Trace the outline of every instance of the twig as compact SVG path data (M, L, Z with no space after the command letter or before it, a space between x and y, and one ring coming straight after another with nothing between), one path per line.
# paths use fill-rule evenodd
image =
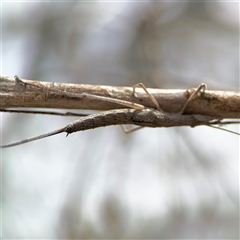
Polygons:
M90 114L81 113L69 112L63 112L47 111L31 110L23 110L7 109L0 109L0 112L16 113L33 114L51 115L60 116L68 116L66 117L72 116L76 117L76 116L80 117L87 116Z
M124 108L122 105L111 102L101 101L88 98L88 94L111 98L138 104L150 108L154 108L155 106L147 94L141 89L137 89L135 94L133 94L132 87L120 87L95 85L77 84L55 83L43 82L28 80L23 80L19 82L12 78L0 76L0 108L13 108L26 107L33 108L37 107L46 108L71 109L107 110ZM185 114L198 114L215 117L224 118L240 118L240 92L224 91L212 91L206 90L204 94L201 98L197 98L190 102L185 110ZM147 88L148 92L153 96L164 111L171 113L179 112L191 94L193 90L171 90L153 89Z
M216 119L212 117L208 116L198 115L183 115L184 111L189 103L194 99L201 90L205 91L206 84L202 84L191 94L179 113L168 113L163 111L154 97L148 91L143 84L138 84L133 87L133 93L135 93L136 87L142 87L153 103L157 109L147 108L141 105L121 100L116 99L113 101L111 98L109 102L114 102L125 105L130 106L135 109L126 109L112 110L100 113L93 114L89 116L83 117L78 120L73 122L62 128L34 137L18 141L14 143L8 144L0 147L3 148L15 146L44 138L65 132L69 135L70 133L112 125L116 125L133 124L139 126L137 129L144 127L150 127L154 128L159 127L166 127L189 126L193 127L201 125L212 126L216 124L222 124L221 120L220 118ZM16 75L16 83L25 85L26 83L21 81ZM99 96L92 96L89 94L90 99L97 99ZM109 98L99 97L103 100L108 102ZM224 130L230 132L230 130Z

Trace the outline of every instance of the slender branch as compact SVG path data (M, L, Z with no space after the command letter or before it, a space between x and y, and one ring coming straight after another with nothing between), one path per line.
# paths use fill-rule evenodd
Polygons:
M47 115L64 116L68 117L70 116L74 117L78 116L79 117L87 116L90 114L84 113L68 112L63 112L47 111L31 110L24 110L8 109L0 109L0 112L16 113L31 114L38 114Z
M107 110L125 108L124 106L112 102L89 99L86 94L89 94L127 101L143 105L146 107L154 108L154 104L149 97L143 90L144 89L137 88L135 94L133 94L133 87L127 87L108 86L98 85L76 84L43 82L23 79L23 82L19 82L12 78L4 76L0 76L0 108L16 108L20 107L31 108L46 108L69 109L80 109L103 110ZM202 96L196 98L190 102L184 112L186 114L198 114L221 118L240 118L240 93L231 91L214 91L206 90ZM152 89L148 88L149 93L155 97L161 108L167 112L173 113L181 110L192 91L193 90L174 90Z

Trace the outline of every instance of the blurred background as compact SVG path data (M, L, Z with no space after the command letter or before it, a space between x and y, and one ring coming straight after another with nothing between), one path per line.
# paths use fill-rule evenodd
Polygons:
M15 239L25 238L60 239L223 239L239 239L239 137L235 135L208 127L160 129L142 129L126 136L118 125L73 134L66 138L64 134L12 148L1 150L2 170L2 238ZM147 87L186 89L196 87L203 82L212 90L226 90L239 91L239 2L179 2L175 1L121 2L98 2L72 1L70 2L2 2L1 9L2 34L1 39L1 74L12 77L17 74L20 78L53 82L63 82L121 86L131 86L142 81ZM3 113L1 117L1 142L5 144L11 142L44 133L61 127L76 119L72 117L64 117ZM239 132L239 126L231 126L231 130Z

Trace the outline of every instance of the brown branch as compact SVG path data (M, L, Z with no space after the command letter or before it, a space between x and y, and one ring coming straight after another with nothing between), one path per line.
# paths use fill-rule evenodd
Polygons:
M3 76L0 76L0 108L17 108L21 107L30 108L46 108L69 109L80 109L103 110L126 108L127 107L105 101L92 100L80 93L86 93L106 97L114 98L141 104L145 106L155 108L149 97L141 88L137 88L137 92L134 97L132 87L123 87L96 85L78 84L43 82L23 79L24 84L15 80L16 79ZM240 92L224 91L214 91L206 90L202 96L195 99L189 103L185 111L185 114L198 114L222 118L240 118ZM152 89L148 88L148 91L155 97L162 109L163 109L167 112L178 112L182 107L188 98L192 90L174 90Z

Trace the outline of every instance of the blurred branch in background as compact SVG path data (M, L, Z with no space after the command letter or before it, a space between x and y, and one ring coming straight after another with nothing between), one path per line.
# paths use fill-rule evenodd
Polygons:
M3 238L63 238L67 239L106 238L135 238L230 239L239 239L239 187L238 183L239 139L235 136L218 131L202 128L198 129L144 130L125 136L117 128L89 131L68 139L59 138L16 148L2 153L3 167L2 181L3 197ZM232 2L87 2L5 2L1 4L2 24L2 70L1 75L12 76L16 74L23 79L45 79L51 82L117 86L132 86L140 81L149 88L186 89L196 87L202 82L208 84L208 90L239 91L239 3ZM59 118L3 113L2 118L1 134L6 143L10 137L24 139L30 128L41 132L70 121Z

